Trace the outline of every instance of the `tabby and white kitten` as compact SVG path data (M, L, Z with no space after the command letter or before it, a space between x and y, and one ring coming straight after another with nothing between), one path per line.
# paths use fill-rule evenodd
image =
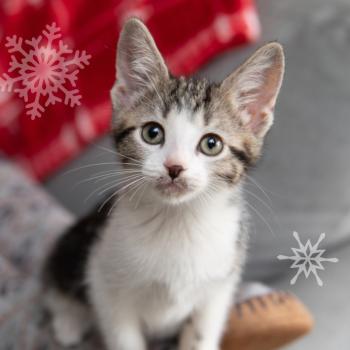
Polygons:
M139 20L131 19L125 25L120 36L117 55L117 67L118 77L111 93L114 108L113 131L118 156L124 171L124 182L118 198L106 202L101 212L96 211L72 227L58 242L49 258L46 270L50 285L48 304L53 314L53 326L57 340L66 345L77 344L89 326L88 305L91 306L104 340L109 350L146 350L148 339L170 337L179 332L179 350L218 350L225 323L240 275L245 255L245 235L242 224L244 219L240 185L247 170L259 157L264 137L273 122L273 111L284 71L284 58L282 48L277 42L265 45L220 84L211 84L207 81L173 77L169 72L149 32Z

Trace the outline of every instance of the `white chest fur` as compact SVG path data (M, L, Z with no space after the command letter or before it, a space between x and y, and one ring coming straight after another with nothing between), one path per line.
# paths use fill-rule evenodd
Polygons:
M208 292L212 285L226 279L232 270L235 257L235 243L239 231L240 211L238 207L229 204L228 196L219 196L210 203L175 207L158 206L153 203L145 203L136 210L127 200L119 203L118 208L113 214L91 261L91 268L107 288L111 290L116 299L125 297L139 309L140 315L151 330L158 330L160 322L166 328L167 323L171 327L186 317L201 298L202 294Z

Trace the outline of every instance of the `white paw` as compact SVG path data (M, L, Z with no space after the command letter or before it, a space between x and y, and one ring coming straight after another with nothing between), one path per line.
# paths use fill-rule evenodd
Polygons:
M196 330L194 326L190 323L185 326L182 331L180 338L179 350L219 350L219 347L212 344L209 340L210 339L205 339L205 336L201 334L198 330Z
M53 326L54 336L57 342L64 347L68 347L77 345L81 342L84 335L84 329L76 321L69 317L60 316L56 316L53 320Z

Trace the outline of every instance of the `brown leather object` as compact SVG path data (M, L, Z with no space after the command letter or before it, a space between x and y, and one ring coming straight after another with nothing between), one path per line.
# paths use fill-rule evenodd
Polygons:
M249 299L236 305L232 311L228 322L227 329L222 344L221 350L270 350L277 349L308 333L312 328L314 323L311 315L304 305L294 296L288 293L275 291L265 295Z

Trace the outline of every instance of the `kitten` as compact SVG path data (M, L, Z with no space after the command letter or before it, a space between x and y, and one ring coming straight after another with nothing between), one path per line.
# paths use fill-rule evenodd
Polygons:
M117 55L117 80L111 92L114 113L112 129L117 154L123 170L123 185L116 198L112 196L105 202L101 212L97 210L70 229L58 242L48 260L46 271L50 288L47 300L53 315L53 328L58 341L65 345L77 344L90 325L88 311L93 310L108 350L145 350L149 339L172 337L179 332L179 350L218 350L226 319L240 276L245 254L244 212L241 185L247 170L259 158L264 138L273 121L273 111L284 71L284 59L282 47L277 42L265 45L220 84L211 84L207 81L173 77L169 72L149 32L138 19L130 19L125 25L119 39Z

